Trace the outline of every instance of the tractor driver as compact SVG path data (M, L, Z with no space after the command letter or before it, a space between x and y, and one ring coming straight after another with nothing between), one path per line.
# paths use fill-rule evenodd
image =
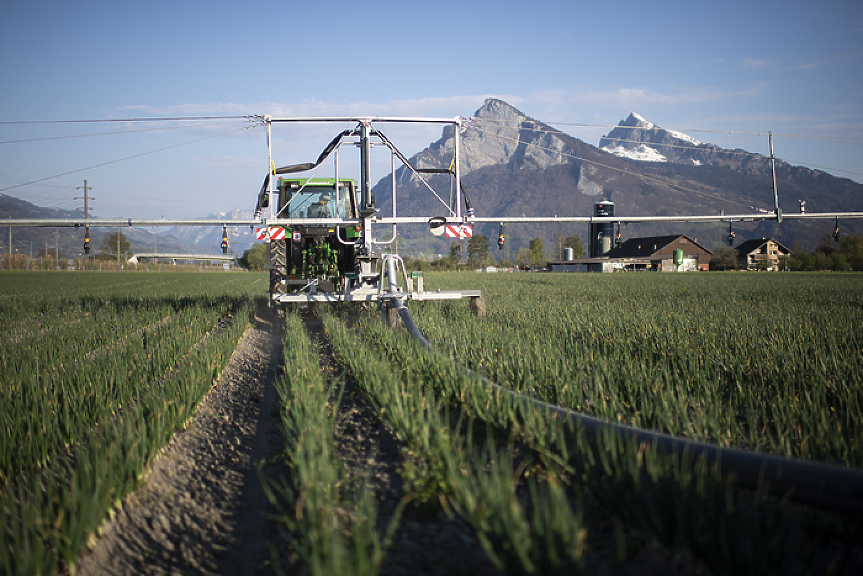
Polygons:
M322 194L319 201L309 207L307 211L307 218L327 218L332 217L331 208L329 205L330 195Z

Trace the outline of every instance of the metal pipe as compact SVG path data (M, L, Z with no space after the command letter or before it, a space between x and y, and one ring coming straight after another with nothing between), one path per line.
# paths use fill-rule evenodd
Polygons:
M264 221L256 219L224 220L200 219L129 219L90 219L86 221L87 227L111 227L124 226L147 227L174 226L265 226L287 226L296 224L319 225L337 225L364 224L366 218L274 218ZM588 216L572 217L475 217L469 219L475 223L561 223L620 222L624 224L633 223L666 222L730 222L775 220L775 214L737 214L733 215L690 216L674 216L592 217ZM17 227L70 227L86 225L83 219L0 219L0 226ZM800 219L863 219L863 212L827 212L821 213L807 212L802 214L782 214L783 220ZM369 217L368 221L380 224L429 224L429 217ZM443 223L461 223L461 220L451 219Z
M773 147L773 137L772 132L768 132L770 160L772 173L774 198L774 212L777 217L777 222L781 223L782 219L782 214L779 205L777 183L775 165L775 157Z
M461 118L406 117L370 116L348 116L346 117L265 117L268 122L276 122L280 123L291 122L355 122L364 123L381 122L390 123L427 123L450 124L457 124Z
M396 278L396 259L392 255L388 255L386 259L386 264L388 283L389 294L396 295L398 292L398 288Z
M268 193L269 197L268 201L270 217L272 218L276 215L273 204L273 194L275 182L275 165L273 159L272 148L271 122L269 117L265 116L268 153L268 172L269 176L268 181Z
M374 207L374 202L372 198L371 187L370 153L371 153L370 126L367 122L360 125L361 133L360 141L361 147L361 169L362 205L363 211Z
M849 468L836 465L799 460L688 440L666 434L618 424L569 410L518 394L493 382L465 367L468 373L479 376L483 385L497 394L505 394L517 402L545 411L555 417L567 419L575 426L585 432L592 441L597 442L610 436L626 442L633 442L693 462L703 461L710 466L719 466L724 476L734 475L741 486L752 489L766 488L769 492L780 497L787 496L793 501L855 515L863 513L863 470ZM418 330L408 330L428 350L435 350ZM414 325L406 308L398 311L403 319L407 316Z
M393 217L396 217L396 188L395 165L395 153L391 150L391 166L392 168L391 173L392 195ZM381 241L377 240L373 241L375 245L388 245L393 243L397 237L397 224L393 223L392 226L392 235L390 239Z
M461 122L459 121L454 126L454 168L455 190L455 203L456 217L461 219L461 191L460 168L460 158L459 154L460 142L460 134Z
M339 147L335 147L337 148L333 152L334 172L335 178L335 190L336 212L336 216L339 216L340 196L340 192L339 166L338 157Z

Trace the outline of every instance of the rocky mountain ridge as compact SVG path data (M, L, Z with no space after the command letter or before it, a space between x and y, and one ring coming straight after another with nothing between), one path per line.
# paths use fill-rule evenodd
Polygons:
M589 216L596 200L613 200L617 216L736 214L771 211L773 207L773 184L769 158L741 150L728 150L655 125L633 113L594 146L528 116L500 99L488 99L462 128L461 177L478 216ZM809 211L863 210L863 185L844 178L777 160L776 165L781 210L797 212L799 200L806 200ZM797 238L806 250L813 250L833 227L817 221L787 221L781 225L770 222L734 224L740 238L773 236L790 247ZM447 215L446 209L407 168L401 167L396 171L398 216ZM727 234L728 224L632 224L623 231L624 237L686 233L708 246L722 242ZM557 234L586 236L586 226L541 225L509 225L512 251L526 244L530 237L540 236L549 246ZM409 159L413 165L422 168L447 168L452 158L453 128L446 127L438 140ZM399 234L413 250L441 252L448 249L443 240L429 240L427 231L416 227L399 227ZM392 215L390 176L382 178L374 188L382 215ZM453 197L447 176L425 176L442 198ZM844 223L845 231L863 231L858 220ZM496 226L486 225L478 230L489 237L496 235ZM652 158L638 158L639 152Z

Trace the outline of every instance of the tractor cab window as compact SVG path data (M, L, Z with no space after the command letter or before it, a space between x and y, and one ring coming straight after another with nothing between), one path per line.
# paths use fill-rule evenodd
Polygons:
M335 191L332 187L308 186L301 190L288 192L291 194L288 207L282 213L284 217L295 218L333 218L338 217L349 218L350 214L349 188L345 186L340 187L337 201Z

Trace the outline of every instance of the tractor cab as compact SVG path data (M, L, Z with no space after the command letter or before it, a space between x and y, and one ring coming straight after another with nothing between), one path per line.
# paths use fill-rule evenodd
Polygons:
M360 235L358 225L338 225L314 221L318 219L357 218L356 181L348 179L337 179L315 178L281 178L278 182L278 218L293 219L295 223L285 229L282 239L270 241L268 267L271 272L271 285L275 293L285 294L312 286L318 291L329 292L344 288L356 266L355 253L355 244ZM309 220L308 224L295 221Z
M289 179L283 178L278 180L279 200L278 216L282 218L348 218L357 217L356 200L356 183L352 180L340 180L339 186L335 186L335 179L316 178L312 179Z

